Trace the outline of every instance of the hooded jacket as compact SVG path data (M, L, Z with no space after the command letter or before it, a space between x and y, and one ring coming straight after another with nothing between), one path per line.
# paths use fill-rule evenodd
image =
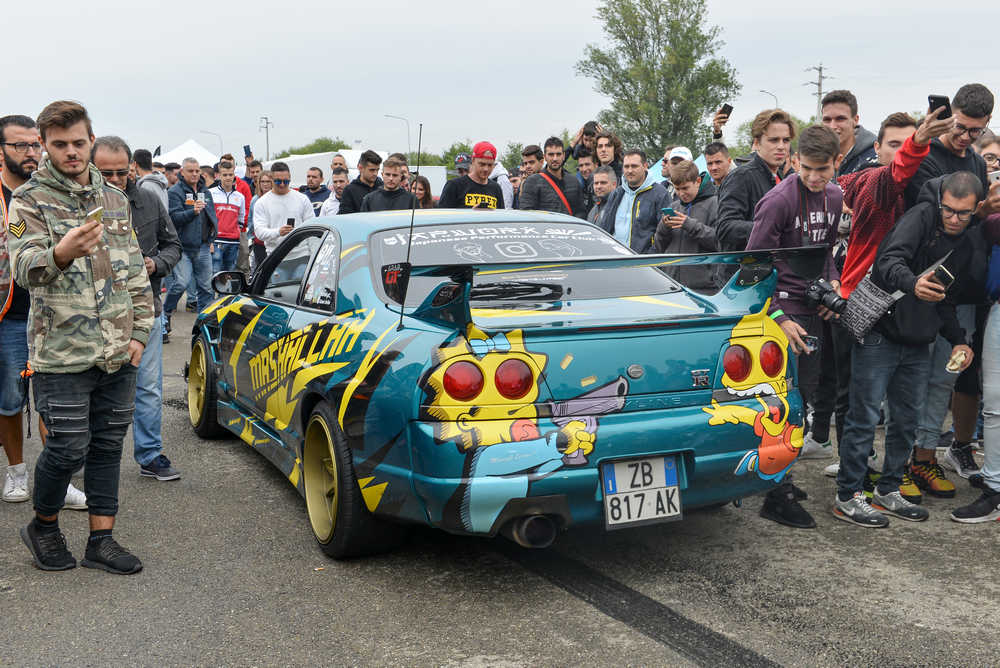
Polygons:
M967 171L971 172L979 177L985 192L989 190L989 185L985 160L971 148L966 149L964 156L957 156L938 139L934 138L930 143L929 153L922 162L916 174L911 180L905 191L904 198L907 209L915 205L922 195L923 186L928 180L960 171Z
M982 225L975 225L975 220L959 235L945 235L940 209L942 176L926 182L917 204L902 216L880 245L872 273L872 282L890 293L898 290L905 293L876 325L876 329L893 342L908 345L932 344L939 332L952 346L966 343L966 336L956 316L954 296L963 283L983 285L985 281L986 253ZM957 279L943 301L935 303L920 300L913 293L918 276L950 251L951 253L944 265Z
M412 208L419 208L416 204L416 198L413 194L401 187L399 187L392 191L387 191L383 188L379 188L366 195L362 201L360 212L395 210L408 210Z
M597 222L600 227L620 241L639 253L653 253L653 238L662 214L661 209L669 205L669 199L666 191L652 172L647 172L646 180L634 190L624 181L610 195Z
M777 184L778 180L786 177L789 172L783 172L779 169L777 180L763 160L755 151L748 162L731 170L718 188L718 217L717 236L721 251L744 251L754 223L754 211L761 198Z
M174 227L165 208L155 193L149 189L140 187L130 180L127 184L125 193L129 200L133 224L140 250L144 258L151 258L156 266L149 278L153 298L155 315L159 316L162 309L160 287L162 278L169 275L181 257L181 245Z
M583 208L582 198L579 183L575 175L561 168L561 177L557 178L546 170L544 174L553 180L561 189L563 194L570 206L570 211L566 207L559 196L542 174L534 174L525 179L521 185L518 208L524 210L540 210L568 214L582 218L586 217L586 212Z
M147 190L158 197L163 204L164 210L168 210L168 197L167 193L169 186L166 176L159 172L154 171L149 174L143 176L138 180L136 185L141 189Z
M874 160L877 164L877 155L874 148L874 143L877 139L876 135L861 126L856 126L854 132L855 141L851 149L843 159L837 173L838 176L852 173L870 166Z
M192 188L183 178L178 180L168 191L168 212L177 232L183 249L189 252L198 252L202 244L210 243L215 239L217 232L217 221L215 207L211 195L206 187L204 178L200 177L196 188ZM198 193L204 193L206 206L200 214L196 214L192 205L185 204L186 196L189 192L197 198Z
M514 196L513 185L510 181L509 172L498 159L488 179L495 182L500 186L506 209L514 209Z
M24 185L15 190L8 215L8 240L14 279L31 293L29 352L33 370L46 373L80 373L94 367L112 374L129 362L128 343L133 339L145 345L155 319L150 284L133 227L128 199L123 192L105 183L97 168L89 164L89 182L84 186L57 171L47 158ZM53 250L67 233L83 224L88 213L103 206L101 241L91 254L73 259L63 269L57 265Z
M343 214L356 213L360 211L361 203L366 195L375 190L383 187L383 182L380 177L376 177L374 185L370 186L362 181L357 177L350 183L345 188L340 200L340 205L337 214Z
M661 220L657 226L654 238L655 252L677 254L714 252L718 250L716 228L718 207L717 200L717 191L709 175L705 172L701 173L701 185L694 199L686 205L676 196L670 206L677 212L684 213L687 217L680 229L674 229ZM701 291L717 289L718 273L714 265L694 265L690 266L667 268L666 273L688 288Z

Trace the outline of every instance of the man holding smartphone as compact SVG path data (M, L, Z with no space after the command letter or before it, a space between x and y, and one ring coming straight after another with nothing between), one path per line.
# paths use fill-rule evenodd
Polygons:
M285 162L274 162L271 168L273 184L272 190L260 197L254 205L254 233L264 243L268 255L274 250L285 236L293 230L295 225L314 217L314 210L311 202L304 194L290 188L290 170Z

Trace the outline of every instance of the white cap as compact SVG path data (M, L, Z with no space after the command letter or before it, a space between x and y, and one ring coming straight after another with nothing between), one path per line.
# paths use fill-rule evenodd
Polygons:
M668 162L676 158L681 158L687 161L693 161L693 156L691 150L683 146L677 146L671 150L668 156Z

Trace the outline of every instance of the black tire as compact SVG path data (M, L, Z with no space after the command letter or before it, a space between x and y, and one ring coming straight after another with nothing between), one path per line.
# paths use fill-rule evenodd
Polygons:
M199 437L207 439L216 439L228 434L227 430L218 423L217 412L217 390L215 373L211 360L209 344L203 334L199 334L192 348L187 380L189 417L194 431Z
M334 410L325 402L320 402L311 413L305 432L302 457L303 483L309 522L314 536L325 554L336 559L341 559L384 552L398 545L407 534L404 527L376 518L366 507L361 490L358 484L346 438L339 425Z

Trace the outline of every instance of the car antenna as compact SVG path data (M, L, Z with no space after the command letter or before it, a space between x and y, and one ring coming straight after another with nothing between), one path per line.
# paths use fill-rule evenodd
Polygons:
M397 331L403 329L403 319L405 304L411 266L410 262L413 231L414 226L415 212L417 205L417 201L415 196L413 196L411 207L411 217L408 234L406 259L401 268L399 278L402 283L402 297L400 303L400 319L397 327ZM420 165L422 141L422 122L418 127L418 148L416 160L416 169L415 178L419 178L420 174Z

